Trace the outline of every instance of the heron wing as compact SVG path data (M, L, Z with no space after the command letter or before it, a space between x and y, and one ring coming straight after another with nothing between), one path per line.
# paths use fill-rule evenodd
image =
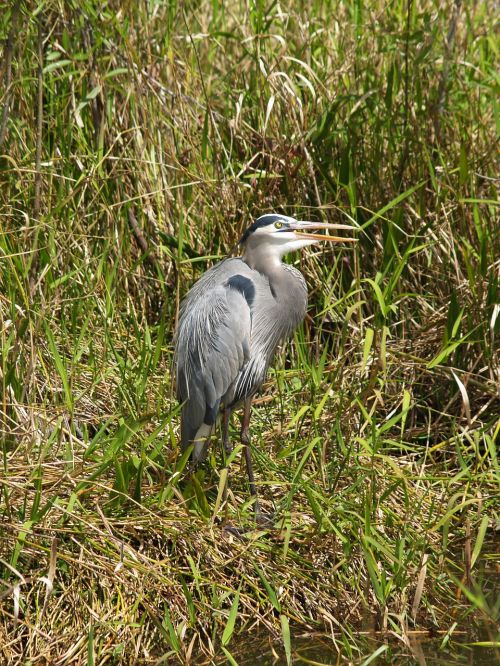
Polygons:
M189 293L183 305L177 334L176 353L177 383L178 398L184 403L182 418L182 442L185 447L194 437L201 425L214 425L220 404L236 380L249 358L252 321L251 312L252 284L248 277L233 274L223 280L207 285L202 290L197 282L195 293Z

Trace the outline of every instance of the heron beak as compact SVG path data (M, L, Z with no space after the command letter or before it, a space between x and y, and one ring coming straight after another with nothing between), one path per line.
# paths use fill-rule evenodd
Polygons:
M303 233L305 232L325 229L346 230L357 231L357 228L349 225L313 222L305 221L297 221L290 224L287 230L298 232L296 235L297 239L306 239L320 241L343 242L357 242L357 238L346 237L326 235L314 233Z

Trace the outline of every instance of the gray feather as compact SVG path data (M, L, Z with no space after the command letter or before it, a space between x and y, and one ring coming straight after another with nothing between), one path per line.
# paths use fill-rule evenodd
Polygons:
M222 405L229 407L254 394L263 382L276 347L282 340L290 335L304 317L307 301L305 281L298 270L283 264L272 286L267 276L251 267L240 258L224 260L206 272L190 290L182 303L176 339L175 357L178 398L183 403L181 419L181 443L184 450L204 425L204 434L214 425L213 417ZM275 297L281 280L286 281L286 291L279 300ZM202 446L195 445L195 456L197 460L203 456Z

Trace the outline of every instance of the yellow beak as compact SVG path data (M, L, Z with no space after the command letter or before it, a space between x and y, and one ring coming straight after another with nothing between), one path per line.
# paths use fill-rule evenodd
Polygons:
M341 242L357 242L358 238L325 235L316 233L303 233L309 231L314 231L322 229L334 229L338 230L342 229L354 231L357 231L357 228L349 225L313 222L305 221L296 221L288 226L287 231L295 231L298 239L307 239L320 241Z

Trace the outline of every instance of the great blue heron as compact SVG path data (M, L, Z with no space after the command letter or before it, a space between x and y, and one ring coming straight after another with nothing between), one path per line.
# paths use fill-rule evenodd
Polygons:
M183 403L181 417L181 445L183 450L193 443L192 459L195 463L205 459L208 441L222 409L222 441L227 455L232 451L229 435L229 421L232 410L243 401L244 409L240 440L244 450L251 494L255 499L255 513L259 510L249 444L249 425L252 399L262 384L278 344L291 336L305 316L307 304L307 289L305 279L297 269L282 262L283 256L292 251L323 241L351 241L355 239L309 233L323 229L353 229L346 225L300 221L284 215L266 214L258 218L245 232L238 243L244 249L241 257L225 259L212 267L195 283L182 302L176 338L175 362L178 398Z

